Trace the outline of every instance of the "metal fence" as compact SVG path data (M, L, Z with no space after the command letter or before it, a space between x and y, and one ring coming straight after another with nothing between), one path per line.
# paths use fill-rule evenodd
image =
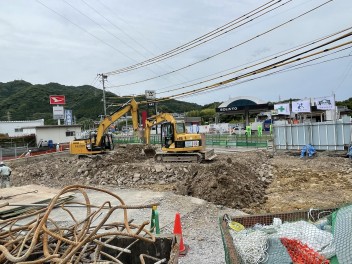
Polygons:
M309 123L299 124L275 125L273 126L274 142L274 147L277 149L283 149L287 150L292 149L299 149L308 144L312 144L316 150L344 150L346 146L350 145L352 141L352 128L351 117L344 115L343 119L335 122L330 121L326 122Z
M29 151L28 145L20 146L16 146L16 144L12 145L14 146L2 147L0 147L0 161L17 158L22 156Z
M124 136L118 135L120 136L114 136L114 138L113 139L115 143L126 144L140 143L142 144L144 143L144 139L138 136ZM161 139L160 135L151 135L150 140L150 144L161 144Z
M243 135L231 135L211 134L207 134L206 137L206 145L209 146L231 147L238 147L259 148L267 148L269 145L268 141L271 141L271 136L269 135L258 136L256 135L249 136Z
M270 135L256 136L237 135L217 134L206 134L205 137L207 146L231 147L237 147L260 148L266 148L270 145L267 143L273 139ZM117 143L127 144L132 143L143 143L143 141L140 137L136 136L114 136L114 142ZM161 135L152 135L150 139L150 144L161 144Z

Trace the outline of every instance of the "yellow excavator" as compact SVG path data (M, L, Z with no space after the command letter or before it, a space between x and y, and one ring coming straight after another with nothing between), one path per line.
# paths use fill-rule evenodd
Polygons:
M213 150L205 150L205 138L202 138L202 134L196 134L186 133L185 122L178 122L170 113L160 113L162 114L154 115L146 120L144 136L146 144L150 147L150 142L151 130L153 126L160 125L161 127L161 152L156 152L154 148L147 147L144 151L147 156L154 156L154 159L158 162L197 162L199 163L206 160L213 160L216 156Z
M133 99L132 99L123 105L112 114L104 118L100 123L96 132L92 131L86 134L83 138L74 140L70 142L70 154L73 154L83 156L87 155L100 154L106 151L114 148L113 140L111 133L106 132L113 122L117 121L120 118L127 113L131 112L132 117L133 129L136 130L138 129L138 103Z

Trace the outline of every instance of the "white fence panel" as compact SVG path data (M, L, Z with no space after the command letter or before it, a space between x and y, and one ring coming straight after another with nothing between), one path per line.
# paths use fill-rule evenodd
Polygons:
M276 149L300 149L307 144L311 144L318 150L344 150L345 146L352 144L352 128L351 117L344 116L343 119L335 122L330 121L326 122L313 123L295 124L273 125L274 137L274 145Z

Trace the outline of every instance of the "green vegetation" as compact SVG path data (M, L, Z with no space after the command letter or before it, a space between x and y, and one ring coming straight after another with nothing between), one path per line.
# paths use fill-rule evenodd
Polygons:
M14 120L29 120L44 119L46 125L53 124L57 124L57 121L52 119L52 105L49 104L49 95L66 95L66 101L65 109L72 109L76 122L83 125L84 129L88 129L94 125L94 121L99 120L99 116L103 114L102 90L89 85L77 86L67 86L56 83L50 83L43 85L34 85L28 82L20 80L4 83L0 83L0 120L5 120L9 121ZM159 102L157 106L158 112L183 113L190 117L202 117L202 124L211 123L215 121L215 109L222 103L216 102L202 106L197 104L173 100L166 100L168 101ZM107 106L108 106L107 113L112 113L121 105L127 102L129 98L120 97L110 92L106 92ZM241 117L237 117L221 115L220 121L234 123L241 121ZM352 110L352 97L344 101L337 102L337 105L346 106ZM147 110L147 105L140 105L140 111ZM138 101L145 101L144 96L135 98ZM153 107L149 107L149 112L151 115ZM293 100L289 99L281 102Z
M0 120L12 121L13 120L29 120L44 119L46 125L57 124L57 121L52 119L53 115L52 105L49 104L49 95L65 95L66 101L65 109L71 109L77 122L88 128L92 126L95 120L99 120L99 116L103 114L102 90L96 88L88 85L78 86L67 86L56 83L50 83L43 85L34 85L28 82L20 80L16 80L8 83L0 83ZM163 112L171 112L184 113L196 109L201 109L201 105L174 100L167 101L158 103L158 111ZM110 92L106 92L107 104L108 108L106 113L114 112L119 106L125 103L130 99L117 96ZM136 101L145 101L145 97L137 97ZM141 105L140 111L147 109L145 105Z
M352 97L348 99L343 101L337 102L335 103L339 106L347 106L347 108L352 110Z

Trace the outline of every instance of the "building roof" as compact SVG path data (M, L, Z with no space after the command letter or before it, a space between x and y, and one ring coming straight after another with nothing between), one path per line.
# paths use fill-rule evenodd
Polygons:
M0 119L0 123L23 123L38 122L44 122L44 119L40 119L36 120L23 120L7 121L3 120L5 121L2 121Z
M238 97L232 98L227 101L222 103L217 109L216 107L216 112L222 113L225 114L244 114L245 112L252 113L259 113L263 111L271 110L273 109L273 105L255 97L249 96L242 96Z
M80 127L83 125L43 125L45 126L40 126L24 127L25 128L29 128L42 129L57 128L67 128Z
M219 107L219 108L224 107L244 106L253 105L264 104L268 103L258 98L251 96L240 96L238 97L230 98L229 100L222 103Z

